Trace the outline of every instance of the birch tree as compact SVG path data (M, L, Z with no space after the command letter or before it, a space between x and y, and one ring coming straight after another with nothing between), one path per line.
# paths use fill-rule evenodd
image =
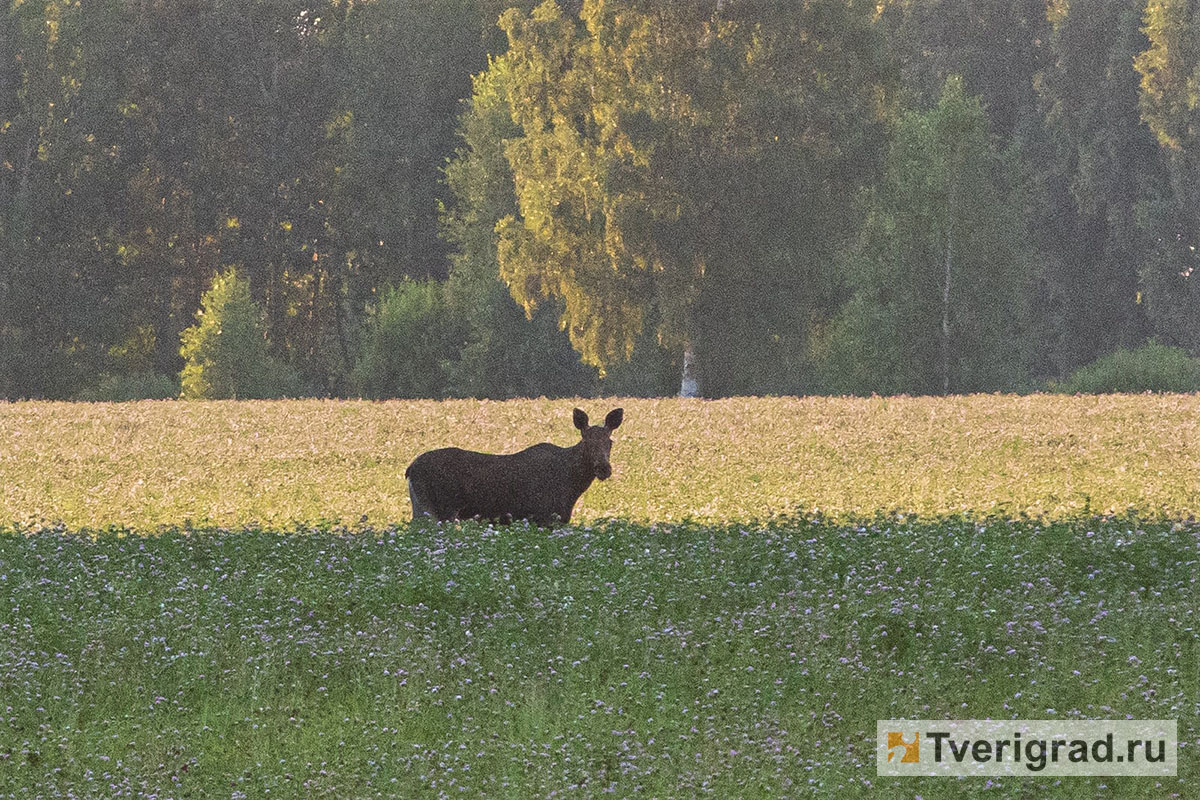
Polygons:
M986 116L979 101L966 95L959 80L951 78L934 110L906 113L899 124L881 187L863 198L869 214L861 238L846 261L854 294L832 328L827 365L832 389L853 393L947 394L952 392L985 391L1018 385L1025 375L1022 335L1027 315L1024 306L1030 263L1011 188L1006 185L1006 164L990 147Z
M873 5L845 2L673 4L587 0L577 23L551 1L526 14L512 9L501 20L510 48L491 68L507 70L509 111L520 132L505 144L518 209L497 222L499 273L514 298L531 314L547 299L562 304L560 322L585 362L602 369L629 357L637 340L648 332L681 359L683 394L746 391L787 350L800 351L813 309L833 296L825 257L847 236L848 199L872 174L890 107L889 71L875 30Z

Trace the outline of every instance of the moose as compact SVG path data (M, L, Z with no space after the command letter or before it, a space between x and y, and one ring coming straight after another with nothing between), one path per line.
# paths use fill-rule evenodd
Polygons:
M578 407L574 411L574 425L581 433L581 440L571 447L561 447L551 443L536 444L516 453L500 455L487 454L456 448L444 448L421 453L405 471L415 520L427 515L439 521L478 519L504 524L523 519L542 527L568 523L577 500L596 478L606 480L613 474L610 462L611 435L623 421L623 409L617 407L608 413L602 426L589 426L588 415Z

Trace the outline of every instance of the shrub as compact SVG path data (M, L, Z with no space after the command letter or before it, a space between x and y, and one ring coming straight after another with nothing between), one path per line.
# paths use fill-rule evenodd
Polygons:
M400 285L388 288L368 320L359 355L352 377L355 388L365 398L441 398L447 393L447 363L458 354L458 338L443 296L442 286L434 281L415 282L406 278Z
M179 396L179 386L174 379L169 376L151 371L140 371L135 373L103 375L97 385L81 393L78 399L86 401L101 402L119 402L160 399L171 399Z
M299 394L298 374L270 356L261 311L251 298L249 282L240 277L233 268L214 278L211 288L202 296L201 309L196 312L197 324L182 332L180 353L186 362L181 374L181 396L187 399L260 399Z
M1065 393L1099 394L1106 393L1174 392L1183 393L1200 391L1200 359L1193 358L1182 348L1166 346L1152 341L1142 347L1132 350L1122 348L1077 370L1061 383L1051 385L1051 389Z

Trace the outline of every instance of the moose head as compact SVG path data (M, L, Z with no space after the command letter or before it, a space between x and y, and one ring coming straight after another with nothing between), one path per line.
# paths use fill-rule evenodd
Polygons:
M606 480L612 475L610 460L611 446L611 433L620 426L623 419L623 409L618 408L609 412L602 426L589 426L589 416L577 407L574 411L574 425L581 433L582 439L581 443L585 464L591 467L592 473L597 479Z

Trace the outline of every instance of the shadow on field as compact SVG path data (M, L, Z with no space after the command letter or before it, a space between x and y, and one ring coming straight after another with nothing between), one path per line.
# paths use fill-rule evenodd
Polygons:
M446 793L523 796L564 791L737 796L873 795L882 784L933 799L987 790L990 796L1055 796L1063 789L1049 778L946 781L913 778L897 784L875 777L875 721L895 718L1176 719L1187 753L1200 735L1192 708L1200 671L1200 642L1194 622L1200 523L1122 516L1059 520L880 515L859 520L784 517L744 524L637 524L616 520L552 529L455 524L295 530L165 530L146 537L123 531L7 531L0 541L0 624L1 794L129 792L176 794L320 792L406 796ZM1180 793L1200 778L1196 760L1181 750L1178 778L1072 779L1071 792L1136 797Z

